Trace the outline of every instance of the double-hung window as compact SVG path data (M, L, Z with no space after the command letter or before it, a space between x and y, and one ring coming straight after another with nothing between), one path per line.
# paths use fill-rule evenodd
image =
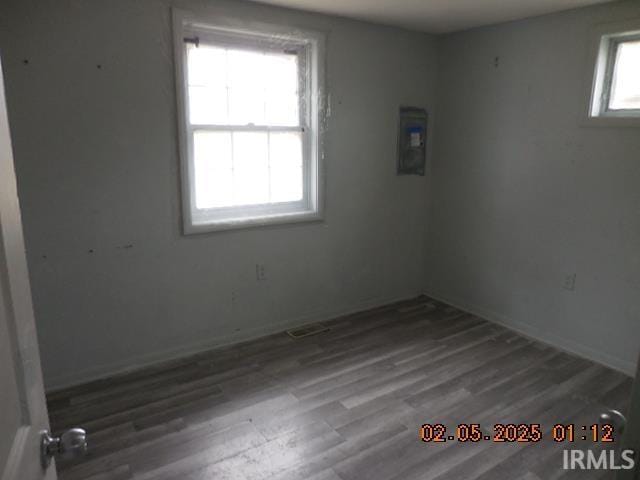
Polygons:
M321 215L320 156L319 148L322 68L322 36L315 33L263 25L246 26L237 22L217 23L199 22L183 12L174 12L180 120L184 227L187 233L225 229L261 224L293 222L318 219Z

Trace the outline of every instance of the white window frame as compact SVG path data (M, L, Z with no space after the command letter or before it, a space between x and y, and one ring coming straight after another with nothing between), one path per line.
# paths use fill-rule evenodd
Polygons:
M173 9L173 22L178 118L178 130L181 170L183 228L184 234L191 234L276 224L307 222L323 220L322 130L320 120L324 110L324 33L289 27L202 14ZM188 43L184 39L197 38L201 44L234 45L270 49L277 45L280 50L295 51L300 55L301 85L305 93L301 92L301 118L300 127L287 127L244 125L237 126L203 125L191 126L188 103L187 54ZM204 209L197 209L195 203L195 186L193 145L194 131L290 131L295 130L303 132L303 197L301 201Z
M599 25L592 30L591 55L589 74L587 125L604 126L640 126L640 109L610 109L609 105L614 71L618 48L621 43L629 41L640 40L640 18L635 20Z

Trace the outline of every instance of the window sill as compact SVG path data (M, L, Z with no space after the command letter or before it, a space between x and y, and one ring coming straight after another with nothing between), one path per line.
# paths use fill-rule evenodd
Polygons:
M185 222L184 227L184 235L208 233L212 232L236 230L280 225L319 222L323 220L323 215L319 212L306 211L308 212L300 212L274 215L233 219L205 222L195 222L193 223Z
M640 117L632 116L634 117L606 116L598 116L596 117L588 117L583 119L581 125L585 127L612 127L610 128L619 127L640 127Z

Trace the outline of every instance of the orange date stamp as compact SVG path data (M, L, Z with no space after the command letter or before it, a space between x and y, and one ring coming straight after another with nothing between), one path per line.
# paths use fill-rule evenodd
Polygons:
M423 424L419 432L420 440L426 443L444 443L448 442L469 443L489 442L498 443L538 443L546 439L559 443L571 443L582 441L597 443L614 443L614 429L612 425L608 424L579 425L573 424L556 424L548 431L544 431L541 424L534 423L526 424L494 424L490 430L484 430L480 424L469 423L459 424L452 429L440 423Z

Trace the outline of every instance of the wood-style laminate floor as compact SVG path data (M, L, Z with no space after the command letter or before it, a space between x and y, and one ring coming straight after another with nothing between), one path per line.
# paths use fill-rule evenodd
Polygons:
M53 431L81 425L89 432L90 452L82 461L57 463L61 480L205 480L432 480L531 480L613 478L611 471L562 471L562 450L569 448L585 449L592 443L579 441L583 432L576 431L576 444L551 442L549 432L555 423L583 425L594 424L605 407L626 410L632 379L612 370L533 341L444 304L424 297L337 319L328 332L298 340L280 334L51 394L48 399ZM460 423L479 423L489 436L495 423L542 424L545 439L538 443L457 442L423 443L418 436L423 423L443 423L452 431Z

